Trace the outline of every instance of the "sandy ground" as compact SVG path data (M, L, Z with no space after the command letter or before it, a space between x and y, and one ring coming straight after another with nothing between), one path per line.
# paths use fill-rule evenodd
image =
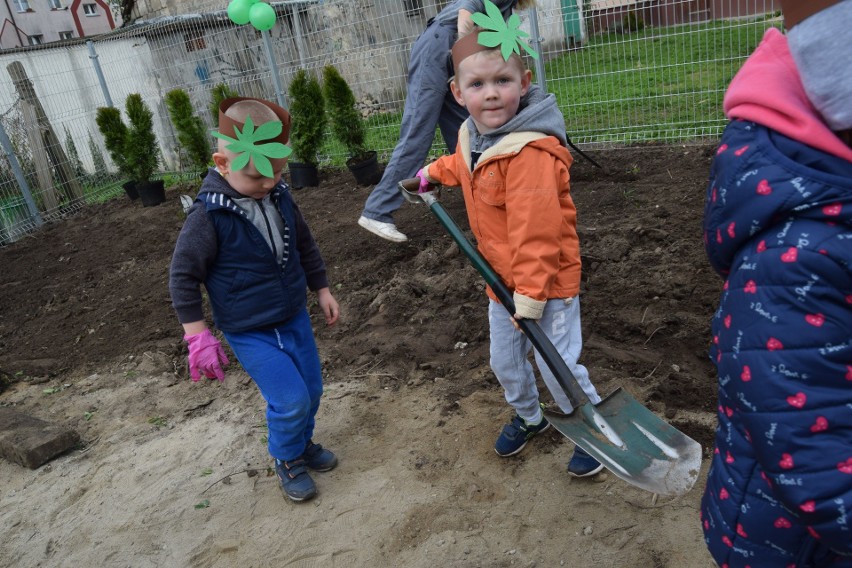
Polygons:
M244 373L231 373L224 384L190 385L155 363L157 354L146 353L120 371L85 377L67 387L78 400L76 409L65 409L82 416L88 408L97 408L94 419L111 426L84 448L32 472L8 463L0 464L3 510L0 514L5 542L0 560L7 566L368 566L573 566L579 560L594 567L713 566L706 553L697 520L699 488L679 499L652 501L652 496L606 473L591 480L572 480L563 472L573 444L552 431L533 441L518 458L500 459L491 447L497 417L506 417L504 405L494 392L471 394L448 416L432 391L440 384L383 388L381 377L346 379L329 383L316 437L340 456L339 468L316 477L322 496L299 506L285 501L268 469L261 399ZM162 427L151 423L153 417L164 417ZM157 398L155 412L146 401Z

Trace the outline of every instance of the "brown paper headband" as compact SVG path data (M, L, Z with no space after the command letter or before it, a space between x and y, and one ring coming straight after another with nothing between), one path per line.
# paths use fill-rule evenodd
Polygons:
M290 116L287 110L274 103L262 99L247 97L233 97L222 100L219 106L219 132L232 138L236 137L235 127L242 131L245 124L235 120L225 113L233 104L244 101L254 101L259 102L273 111L282 123L282 133L272 141L284 144L288 141L290 128Z
M460 64L463 60L472 55L479 52L493 50L498 48L492 47L488 47L479 43L479 34L485 30L475 30L458 39L452 47L451 52L454 69L458 70Z
M290 126L290 116L287 110L278 105L262 99L246 97L232 97L222 101L219 106L219 131L213 135L231 141L225 148L241 154L232 165L233 169L240 169L249 163L250 158L254 163L256 168L261 174L272 177L283 169L291 149L285 145L289 138ZM272 110L279 120L254 125L250 115L243 123L225 114L232 105L243 101L254 101ZM277 134L269 133L270 128L278 130Z

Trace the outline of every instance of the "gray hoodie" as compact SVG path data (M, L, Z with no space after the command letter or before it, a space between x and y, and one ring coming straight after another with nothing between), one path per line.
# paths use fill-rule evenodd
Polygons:
M538 86L533 84L521 100L518 113L504 125L487 134L480 134L471 118L467 119L462 127L468 127L470 134L470 152L480 154L495 145L508 134L516 132L538 132L556 137L563 146L567 146L567 137L564 118L556 103L555 95L546 93Z

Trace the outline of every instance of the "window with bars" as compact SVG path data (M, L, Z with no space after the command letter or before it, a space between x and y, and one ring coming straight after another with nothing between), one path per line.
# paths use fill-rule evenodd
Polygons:
M404 0L403 4L404 6L406 16L410 18L418 17L423 15L423 11L422 0Z
M206 43L203 31L201 30L192 30L184 35L185 44L187 52L191 52L206 48Z

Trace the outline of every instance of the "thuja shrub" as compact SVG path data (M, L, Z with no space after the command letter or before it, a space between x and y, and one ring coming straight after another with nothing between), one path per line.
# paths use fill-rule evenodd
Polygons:
M332 131L337 139L347 148L350 158L362 157L366 152L365 141L366 129L362 118L357 110L355 97L349 85L334 66L329 65L323 68L323 93L327 109L329 113Z
M145 183L150 181L158 166L159 160L159 149L153 129L153 114L138 93L131 93L126 100L126 111L130 124L127 130L127 136L125 144L126 153L130 168L133 173L132 178L139 183Z
M206 168L211 158L211 148L210 139L204 122L194 112L189 95L183 89L174 89L166 94L165 101L172 123L177 133L178 142L185 150L193 167L198 170Z
M104 143L108 153L113 163L118 169L119 173L123 176L132 177L128 160L125 154L125 145L127 137L128 129L122 119L120 111L116 108L112 107L99 107L96 111L96 123L104 139Z
M293 78L289 88L292 126L290 139L295 161L316 167L318 163L318 154L323 142L327 121L322 89L318 79L301 68Z

